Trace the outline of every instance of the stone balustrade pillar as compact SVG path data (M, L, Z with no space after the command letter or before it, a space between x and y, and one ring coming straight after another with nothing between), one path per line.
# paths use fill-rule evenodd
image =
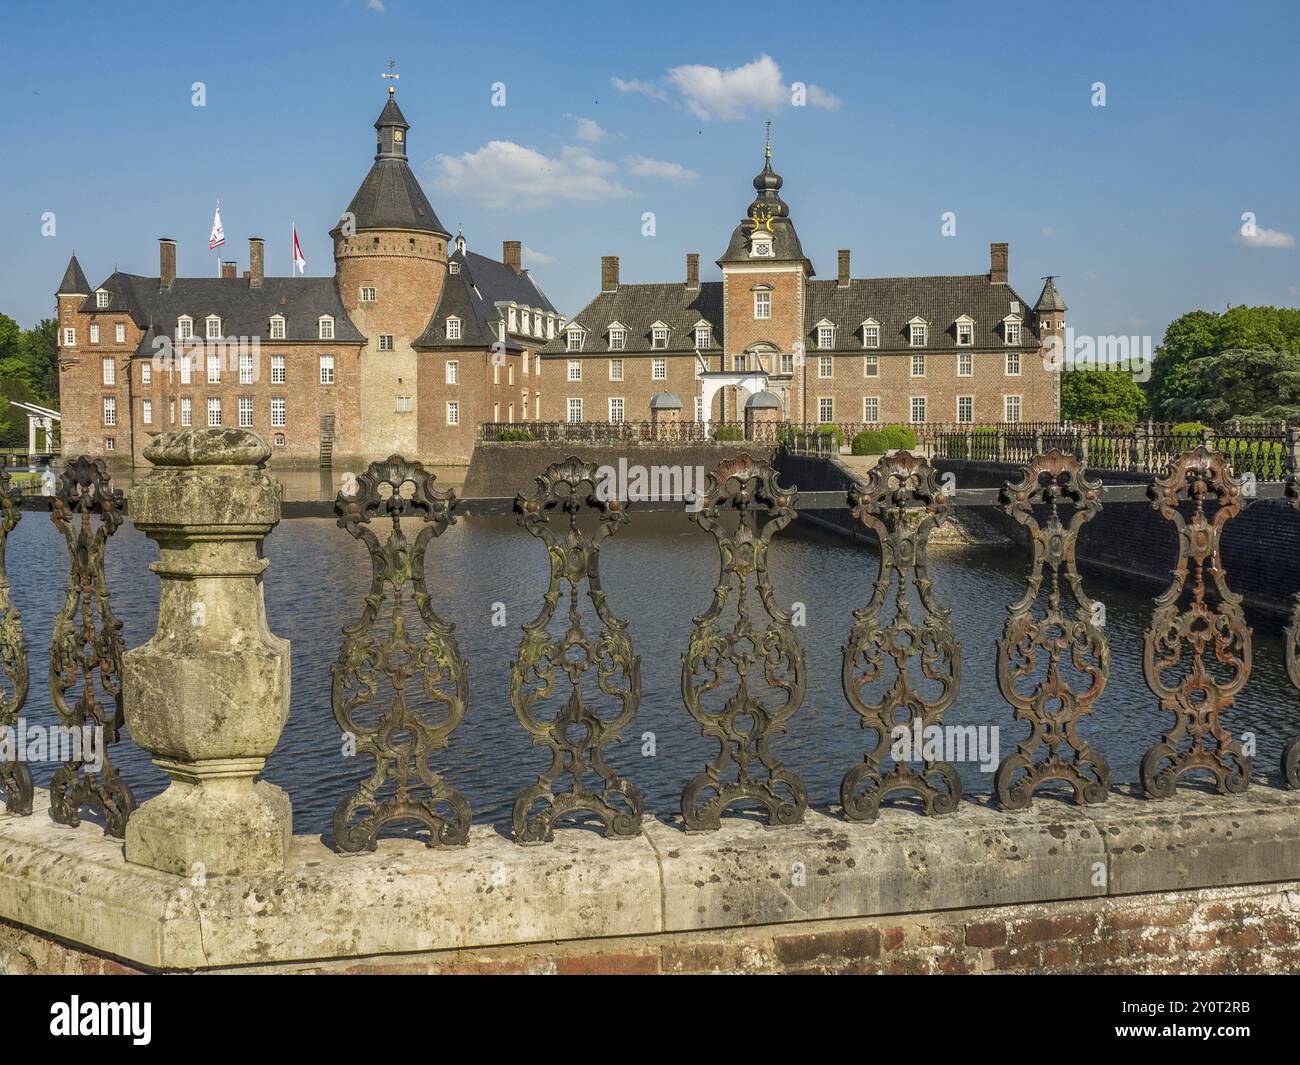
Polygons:
M156 633L148 642L124 655L124 712L131 737L172 780L165 792L139 806L127 823L125 852L127 861L182 875L248 873L282 868L291 833L291 804L284 790L257 779L287 720L290 697L290 642L270 633L264 607L262 541L280 519L280 487L264 470L271 450L259 436L233 428L195 428L163 433L144 453L154 467L128 498L128 518L159 546L160 609Z

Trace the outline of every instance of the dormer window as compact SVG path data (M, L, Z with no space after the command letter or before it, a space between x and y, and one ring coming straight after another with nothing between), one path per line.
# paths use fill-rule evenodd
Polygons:
M751 242L751 257L771 258L773 255L773 248L772 235L765 233L758 233L753 236Z
M219 316L211 315L206 318L206 326L205 339L220 339L222 335L221 328L221 320Z
M711 347L711 325L706 322L699 322L695 327L695 348L702 350Z
M1007 316L1003 321L1003 333L1004 343L1011 345L1019 345L1021 341L1021 320L1019 316L1013 313Z
M509 332L514 333L518 332L517 317L517 308L511 305L508 309L508 328Z
M583 340L584 336L581 328L575 326L568 329L566 338L567 344L567 350L571 352L580 352L583 348Z
M973 346L973 338L974 320L967 315L963 315L956 320L955 324L956 338L956 342L958 346Z
M869 318L861 324L862 332L862 342L864 348L878 348L880 345L880 327L878 322L871 318Z
M335 322L332 316L324 315L319 318L318 323L318 338L324 340L333 340L335 332Z
M110 293L102 289L96 291L96 307L100 309L107 308L110 303Z
M177 319L176 336L178 340L188 340L193 338L193 320L188 316L182 316Z
M834 347L835 335L835 326L825 319L817 325L817 343L819 348L826 349L830 349Z
M446 338L449 340L459 340L461 337L461 320L455 316L448 316L445 323L446 331Z
M620 351L625 349L627 332L625 327L620 323L615 322L610 325L608 331L609 349L612 350Z
M271 317L269 322L270 330L270 339L275 340L281 340L285 339L285 331L286 321L284 316L278 314Z
M927 345L928 341L928 325L923 319L915 318L909 322L909 340L910 346L917 347L923 347Z
M668 345L669 329L667 325L661 322L655 322L651 328L651 345L652 349L665 349Z

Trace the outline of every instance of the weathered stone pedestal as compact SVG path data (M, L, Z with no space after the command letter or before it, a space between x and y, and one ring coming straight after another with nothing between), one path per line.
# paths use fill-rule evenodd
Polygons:
M172 780L166 791L135 810L126 827L126 861L190 877L282 870L291 835L291 805L283 790L257 778L288 717L290 693L290 643L270 633L266 619L261 575L267 564L261 556L261 542L280 519L280 488L263 469L271 450L258 436L240 429L186 429L161 435L144 453L155 467L129 498L130 520L159 545L160 561L150 566L161 578L159 622L153 638L124 656L124 709L130 736Z

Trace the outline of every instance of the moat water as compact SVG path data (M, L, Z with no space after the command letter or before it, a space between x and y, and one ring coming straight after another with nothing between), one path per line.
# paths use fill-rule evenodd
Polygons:
M532 744L510 709L510 673L523 623L537 616L547 582L544 546L506 517L467 517L450 528L428 551L428 579L438 614L455 625L462 655L471 663L468 717L433 763L471 801L476 821L507 824L514 794L535 782L550 755ZM637 513L602 549L602 578L613 612L630 620L630 636L641 659L642 698L636 721L606 760L643 790L649 811L664 816L678 812L682 788L718 752L683 707L680 674L694 616L706 610L719 567L714 539L678 513ZM265 600L272 631L292 641L292 700L289 721L264 775L290 793L296 833L328 832L333 810L370 768L368 758L347 758L330 706L331 667L340 647L342 626L360 614L371 571L362 547L327 518L285 520L266 541ZM782 604L804 603L806 626L797 630L808 654L806 704L772 746L785 765L804 777L814 809L837 808L840 779L861 759L866 737L840 689L841 646L879 568L879 556L872 548L830 537L796 521L772 546L770 576ZM939 601L949 607L963 654L962 690L946 716L947 723L998 726L1002 757L1026 734L997 689L995 644L1009 604L1022 594L1028 561L1023 548L934 552L930 567ZM1086 586L1105 605L1112 660L1109 686L1080 731L1110 760L1116 784L1136 782L1141 755L1170 724L1141 677L1141 633L1150 619L1151 596L1090 576ZM44 512L26 512L9 540L8 571L30 648L31 690L24 715L29 723L56 723L47 688L48 652L53 619L62 602L67 571L64 544ZM1254 734L1257 783L1276 787L1282 746L1300 730L1299 696L1287 680L1277 627L1256 623L1253 675L1225 721L1236 734ZM127 522L110 543L105 571L128 649L151 637L157 616L158 580L146 567L157 557L155 546ZM167 781L127 734L111 754L140 801L160 791ZM968 795L990 793L993 775L969 762L959 766ZM38 784L46 786L54 765L33 765ZM654 733L654 756L643 755L642 735Z

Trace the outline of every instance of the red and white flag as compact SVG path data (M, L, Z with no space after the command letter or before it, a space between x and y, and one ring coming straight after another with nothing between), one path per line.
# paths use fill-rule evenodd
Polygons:
M214 250L225 243L223 226L222 225L220 211L220 201L218 197L216 203L216 207L209 244L209 250Z
M292 234L292 246L293 266L301 274L305 272L306 260L302 252L296 230L296 224L294 224Z

